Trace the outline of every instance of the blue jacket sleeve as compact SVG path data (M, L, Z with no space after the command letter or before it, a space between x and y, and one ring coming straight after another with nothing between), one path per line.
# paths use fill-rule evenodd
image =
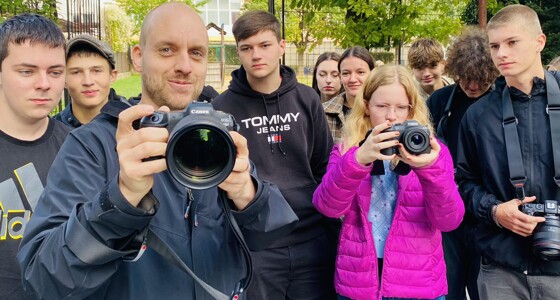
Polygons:
M24 287L39 297L47 299L60 299L70 296L74 298L85 298L105 283L114 273L124 257L134 256L140 248L135 242L135 237L143 234L156 210L145 210L131 206L118 190L116 168L106 168L115 162L105 160L99 152L84 146L74 135L70 134L61 149L49 173L46 187L26 228L18 256L22 271Z

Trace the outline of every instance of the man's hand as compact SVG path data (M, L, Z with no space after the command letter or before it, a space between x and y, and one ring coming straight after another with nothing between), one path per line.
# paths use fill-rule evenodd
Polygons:
M519 210L519 206L525 203L534 201L537 197L533 196L531 197L527 197L522 201L518 199L514 199L498 205L496 209L496 217L500 225L519 235L526 237L532 235L533 231L538 224L545 221L545 218L532 216L525 214Z
M237 157L232 172L219 186L223 190L227 193L228 198L231 199L239 210L243 210L252 200L255 196L256 192L256 188L250 176L250 169L249 152L246 139L241 135L234 131L229 131L236 147Z
M131 205L137 206L144 196L149 192L153 185L153 174L166 170L166 162L164 158L147 161L142 160L154 156L164 156L167 147L168 133L167 129L163 128L148 127L135 130L132 125L134 121L146 116L153 114L154 108L149 105L138 104L125 110L119 114L119 119L116 134L116 140L117 144L116 149L118 154L120 167L119 180L119 189L123 195ZM166 106L159 108L163 111L170 111Z

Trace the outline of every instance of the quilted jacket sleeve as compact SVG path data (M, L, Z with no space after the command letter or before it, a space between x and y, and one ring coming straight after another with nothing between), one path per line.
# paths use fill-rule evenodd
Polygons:
M445 232L453 230L457 228L461 222L464 215L465 209L456 185L454 178L454 171L453 162L449 151L447 147L440 143L441 149L438 159L430 166L422 168L414 169L414 171L420 181L425 199L427 216L433 226L440 230Z
M372 166L363 166L358 163L355 158L355 153L358 148L354 147L350 148L343 156L340 151L340 145L336 145L332 150L327 168L327 172L323 178L322 182L315 191L313 197L313 203L317 210L328 217L337 218L345 214L349 209L354 198L358 196L358 187L363 179L368 176Z

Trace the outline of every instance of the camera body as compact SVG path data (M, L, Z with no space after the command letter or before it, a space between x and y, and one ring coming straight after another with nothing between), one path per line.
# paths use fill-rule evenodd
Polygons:
M420 124L415 120L408 120L403 123L398 123L384 130L383 132L391 132L396 131L400 133L400 136L390 139L391 140L398 139L399 143L403 144L403 145L407 151L414 155L418 155L426 153L430 153L431 149L430 142L430 132L428 127ZM384 155L388 155L399 154L398 146L388 147L379 151Z
M239 126L232 115L220 111L216 111L210 103L204 102L193 102L183 111L174 111L170 112L156 111L152 115L144 117L140 120L140 127L156 127L165 128L170 132L165 156L168 169L174 179L185 186L194 189L206 189L216 186L228 177L232 170L236 157L236 147L228 131L239 131Z
M528 203L522 205L522 212L528 215L535 216L541 216L545 218L545 222L539 223L535 229L533 239L533 252L544 260L555 261L560 260L560 210L558 206L558 201L554 200L544 200L544 203Z

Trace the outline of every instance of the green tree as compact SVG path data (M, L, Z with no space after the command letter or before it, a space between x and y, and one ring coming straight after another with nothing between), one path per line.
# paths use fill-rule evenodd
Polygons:
M298 73L301 73L304 65L304 55L306 51L311 51L317 46L321 44L324 39L330 37L332 33L332 29L341 25L344 21L344 12L339 8L329 8L317 9L301 8L294 6L295 0L287 0L286 3L287 8L284 15L285 35L286 42L291 43L296 47ZM243 11L252 10L268 10L268 0L246 0L242 8ZM275 1L275 12L278 19L282 21L281 1Z
M295 0L292 6L310 10L339 8L346 12L346 20L332 31L331 36L344 47L360 45L370 49L380 47L388 48L409 42L413 39L422 36L435 38L444 43L461 30L462 24L459 17L468 0L449 0L445 1L435 0Z
M141 25L145 17L149 11L163 3L170 2L169 0L116 0L116 3L122 8L123 8L127 15L131 17L133 21L134 28L133 33L137 35L140 33ZM177 2L182 2L196 9L198 7L204 6L208 1L185 0L181 0Z
M14 1L6 0L2 0L0 3L0 22L15 15L26 12L35 13L42 15L58 23L58 14L56 6L57 4L57 0L12 0Z
M131 43L133 27L134 26L131 20L121 7L114 4L106 4L104 7L104 23L103 23L105 35L105 39L111 46L115 52L126 52Z

